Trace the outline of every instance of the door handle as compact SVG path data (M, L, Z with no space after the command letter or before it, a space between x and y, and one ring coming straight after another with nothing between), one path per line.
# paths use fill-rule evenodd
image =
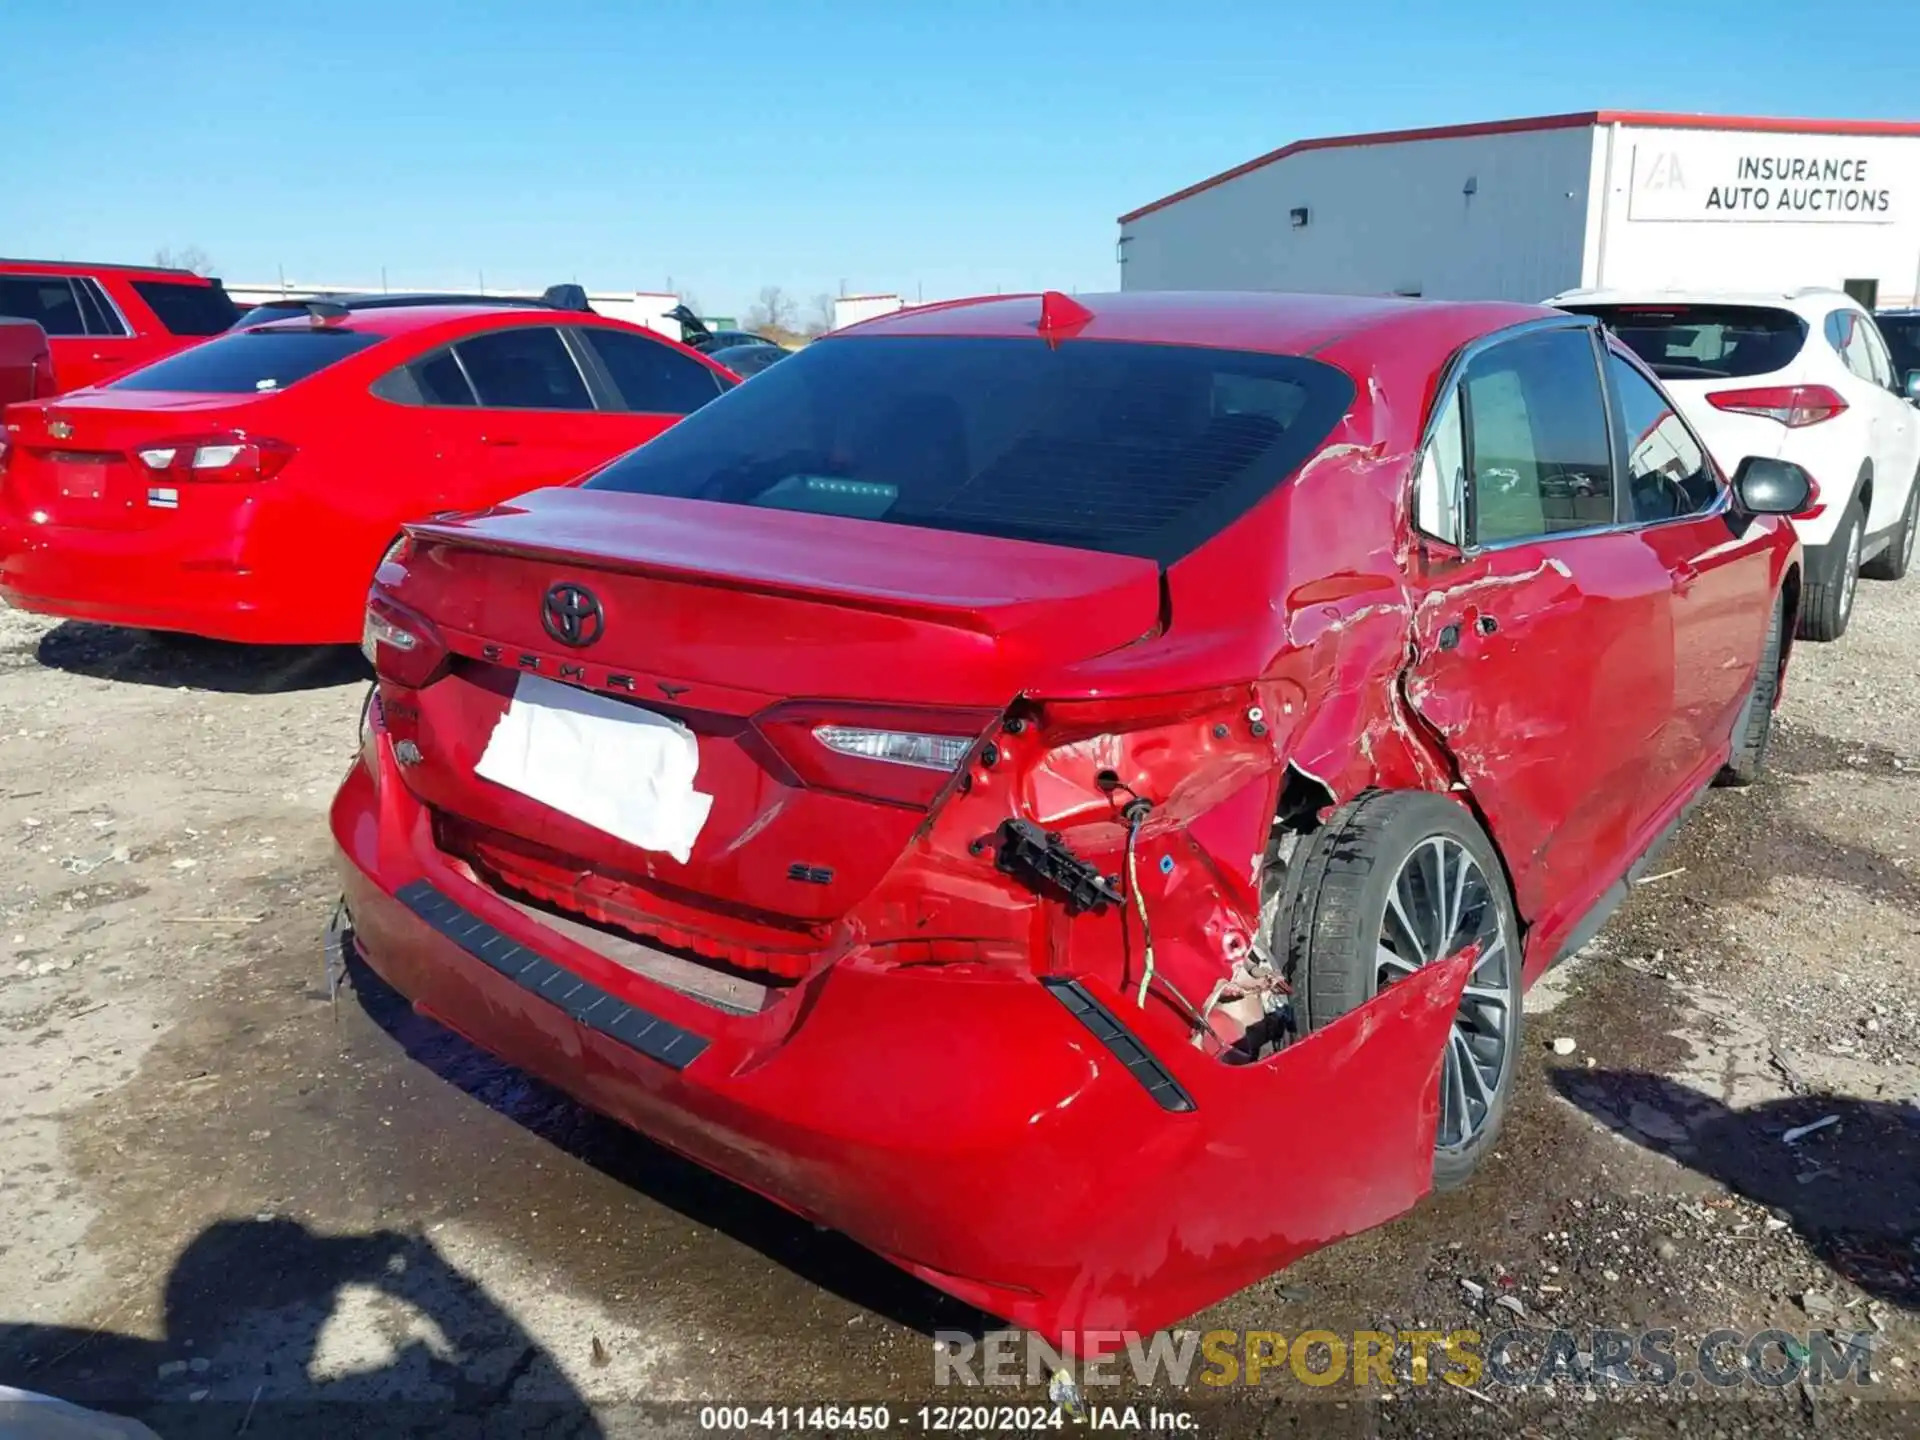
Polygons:
M508 436L485 435L481 437L481 444L499 447L508 447L520 445L521 441L518 437Z

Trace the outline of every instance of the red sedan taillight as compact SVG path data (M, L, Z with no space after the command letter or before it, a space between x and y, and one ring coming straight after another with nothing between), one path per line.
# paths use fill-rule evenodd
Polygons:
M283 469L295 452L294 446L280 440L230 433L194 437L173 438L137 448L132 452L141 465L158 477L194 483L258 482L268 479Z
M1709 393L1707 399L1715 408L1724 412L1744 414L1774 420L1789 428L1802 428L1833 418L1849 408L1844 399L1830 387L1819 385L1750 388Z
M945 789L987 727L997 718L997 711L928 709L817 702L790 702L762 713L753 721L754 728L800 781L807 786L915 808L929 807Z
M449 655L435 627L425 619L376 590L369 596L363 627L362 650L380 677L411 688L422 688L440 677L448 663Z

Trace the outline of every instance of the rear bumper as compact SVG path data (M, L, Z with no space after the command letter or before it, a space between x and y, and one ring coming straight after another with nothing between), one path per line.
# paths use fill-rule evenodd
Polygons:
M1317 1247L1403 1211L1428 1188L1440 1052L1466 971L1453 962L1415 977L1334 1026L1258 1065L1226 1067L1183 1043L1177 1025L1094 986L1057 989L1028 978L842 961L760 1016L731 1015L646 979L548 929L457 871L434 851L428 817L402 785L382 739L371 764L355 763L331 813L355 944L364 962L420 1010L495 1054L731 1180L853 1238L948 1293L1075 1349L1099 1348L1086 1333L1165 1326ZM1146 1053L1111 1031L1118 1016Z
M93 530L32 525L8 515L0 520L0 598L25 611L93 622L179 632L240 643L328 644L357 642L360 617L326 613L298 583L292 583L231 537L181 537L172 532Z

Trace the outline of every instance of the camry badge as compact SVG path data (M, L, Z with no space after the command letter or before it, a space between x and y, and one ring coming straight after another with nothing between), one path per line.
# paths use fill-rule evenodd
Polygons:
M545 594L542 607L543 627L553 639L570 647L581 648L593 644L600 638L604 628L604 617L601 604L591 591L577 584L564 583L551 586Z
M47 430L50 437L57 440L66 440L71 438L73 431L71 423L64 419L56 418L48 421Z

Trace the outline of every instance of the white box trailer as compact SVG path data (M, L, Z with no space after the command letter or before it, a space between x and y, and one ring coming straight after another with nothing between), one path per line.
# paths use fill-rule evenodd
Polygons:
M1848 289L1870 306L1920 303L1920 123L1759 118L1596 111L1499 122L1300 140L1120 216L1119 257L1122 289L1281 290L1535 301L1573 287L1785 289L1816 285Z

